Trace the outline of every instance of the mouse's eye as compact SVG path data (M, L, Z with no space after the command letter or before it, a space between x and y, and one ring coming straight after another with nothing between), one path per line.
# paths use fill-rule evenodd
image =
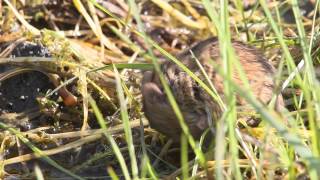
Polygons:
M200 98L200 94L201 88L200 90L201 86L200 88L198 84L196 84L196 85L192 87L194 94L194 95L196 98Z
M257 82L258 81L254 79L250 79L252 80L249 80L249 84L253 84Z

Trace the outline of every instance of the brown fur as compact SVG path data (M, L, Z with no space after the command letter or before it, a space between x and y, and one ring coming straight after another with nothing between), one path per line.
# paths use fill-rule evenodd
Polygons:
M191 133L195 138L199 138L204 131L209 127L208 122L208 114L210 113L215 121L221 116L222 111L216 102L185 72L180 69L177 65L170 61L166 61L161 66L164 75L180 108ZM166 97L158 76L155 72L147 71L144 75L142 85L143 105L146 116L150 123L151 127L170 137L176 142L180 140L181 129L178 121ZM254 48L237 41L233 41L232 45L246 75L253 93L262 103L267 104L272 98L274 87L273 76L274 72L274 68L260 52ZM218 42L216 38L211 38L200 42L191 49L204 68L221 97L223 98L223 78L216 73L216 68L221 68L221 62L219 46ZM187 50L176 57L185 65L196 74L199 78L205 82L205 80L189 50ZM243 85L237 73L233 71L233 79L236 84ZM247 105L244 99L237 95L237 105ZM283 102L281 94L276 102L277 107L283 106ZM214 65L211 64L213 59Z

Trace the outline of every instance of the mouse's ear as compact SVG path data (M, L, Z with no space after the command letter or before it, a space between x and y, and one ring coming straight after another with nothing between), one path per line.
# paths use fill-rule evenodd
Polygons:
M163 102L164 98L165 98L164 94L161 90L156 84L152 82L149 82L142 85L142 94L144 101L145 104L149 104L150 105L159 103Z
M220 59L220 54L219 45L217 39L213 38L208 39L197 44L191 48L186 50L177 57L179 60L191 70L198 70L199 68L198 62L202 65L202 66L208 64L206 65L212 64L210 63L216 64L218 59Z
M150 71L146 71L143 76L142 83L142 90L141 88L143 98L145 104L153 104L162 102L164 100L165 96L164 94L158 85L156 81L155 83L157 77L155 77L155 72Z
M142 86L147 83L149 82L153 82L152 81L154 75L154 72L150 71L145 71L143 74L142 82Z

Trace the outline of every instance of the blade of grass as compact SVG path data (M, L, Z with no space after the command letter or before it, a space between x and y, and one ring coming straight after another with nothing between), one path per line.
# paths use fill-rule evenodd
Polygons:
M11 138L9 138L6 136L5 135L2 139L2 141L0 147L0 178L4 177L5 173L5 167L4 158L6 147L7 141Z
M159 179L154 169L151 164L150 160L147 153L147 148L145 143L144 132L144 127L143 123L142 118L140 118L140 135L141 133L140 139L142 151L143 154L141 166L141 179L145 179L146 177L146 175L148 172L152 179L157 180L155 179ZM142 114L139 115L141 115L140 117L142 117Z
M108 140L118 160L123 173L124 177L126 180L130 180L131 179L129 173L125 160L116 142L112 136L108 131L103 117L95 101L89 95L89 102L93 110L99 124L101 128L105 131L104 134Z
M117 108L117 107L114 103L111 98L107 93L107 90L103 89L93 81L91 79L87 78L86 80L87 80L89 84L90 84L95 88L97 89L100 94L101 92L101 94L110 104L113 110L116 110Z
M211 80L210 79L210 78L202 65L199 60L190 49L190 53L193 58L193 60L194 58L201 72L205 78L205 79L209 85L209 86L216 95L217 93L217 101L221 104L223 105L223 109L226 109L226 107L222 99L218 93Z
M263 9L272 28L280 44L286 58L286 61L288 65L288 68L292 70L296 69L294 62L286 44L285 43L282 33L279 30L271 15L270 11L267 6L265 0L259 0L260 3ZM305 148L299 149L295 148L296 152L301 156L308 160L311 169L316 170L320 173L320 169L316 167L318 163L319 159L315 158L308 149ZM309 102L310 98L310 93L307 89L308 87L304 85L304 84L299 73L297 73L296 76L297 84L299 84L302 90L304 95L306 95L306 100L309 101L307 104L311 103ZM300 37L302 32L302 28L300 26L300 30L298 30L300 33ZM289 144L295 147L295 144L291 144L289 140ZM309 58L308 55L305 57ZM311 111L310 109L310 113L312 113ZM302 150L303 149L303 151L299 151ZM297 11L296 14L298 13ZM297 138L299 137L294 137Z
M88 103L88 84L86 74L84 71L84 70L81 69L77 72L79 73L78 75L79 79L78 86L80 92L82 96L82 100L83 114L83 123L81 129L83 131L87 129L89 127L88 122Z
M181 150L180 155L181 157L182 179L189 179L189 175L188 170L189 172L188 161L188 141L185 135L182 134L181 137Z
M297 154L307 161L310 166L311 169L316 169L314 170L320 171L320 159L316 157L314 157L312 153L308 147L296 133L292 132L290 132L288 128L286 126L279 118L274 111L275 110L269 110L262 105L257 99L245 90L237 85L230 79L226 78L220 71L219 73L222 77L223 75L224 80L229 81L230 81L230 83L241 96L256 109L257 112L260 113L262 118L278 131L283 138L291 145L293 146Z
M119 178L114 171L112 167L108 167L107 169L108 173L110 176L112 180L119 180Z
M223 66L225 75L231 78L234 65L243 83L245 88L248 89L248 93L253 93L250 89L248 81L238 59L235 55L233 48L231 44L231 38L229 30L228 12L227 5L227 1L221 1L220 7L221 11L220 20L219 19L217 13L209 0L203 0L202 2L211 20L217 26L219 42L221 57L222 55ZM236 173L235 174L238 179L241 179L241 174L236 162L238 158L237 139L241 140L241 137L237 137L235 131L236 117L235 100L234 91L228 82L224 81L224 90L228 104L226 111L225 118L227 118L229 136L231 145L230 144L231 157L234 165L233 167ZM220 149L216 151L216 158L218 167L216 171L218 177L222 179L222 167L220 166L220 162L223 158L223 151L221 148L225 146L217 144L217 147L220 147ZM217 138L221 139L224 135L223 128L224 124L222 120L219 124L222 127L217 128ZM221 140L217 140L218 143L223 143Z
M114 66L118 69L133 69L148 70L152 70L154 68L153 64L141 63L130 63L132 64L124 63L120 63L118 64L114 64ZM100 70L111 69L113 68L113 65L108 65L94 69L91 70L86 73L96 72ZM1 61L1 57L0 59Z
M94 22L94 21L88 13L87 11L80 0L73 0L73 2L78 11L82 14L85 19L94 33L102 42L106 47L113 51L117 53L122 54L122 52L106 37L102 32L101 27L96 25Z
M175 100L173 95L165 79L164 78L159 65L156 59L149 46L150 42L151 43L150 39L146 36L144 32L144 28L142 22L138 13L138 9L136 4L133 0L129 0L129 4L133 14L138 24L138 28L143 38L144 36L146 43L147 41L149 55L152 57L152 61L154 65L155 69L159 76L161 83L163 86L168 99L171 106L176 115L183 132L187 137L189 143L196 155L199 159L200 164L205 167L205 158L203 154L199 148L198 149L194 140L189 131L189 129L184 120L183 116L177 103ZM189 72L191 72L190 69Z
M120 104L120 112L122 120L124 127L125 135L130 157L131 163L132 173L133 179L138 179L138 169L135 152L132 136L131 128L129 125L129 116L127 111L127 107L123 91L120 78L120 75L118 71L114 65L113 68L115 73L116 85L117 93Z
M259 0L260 4L262 7L272 28L281 47L285 56L287 64L289 69L293 70L297 68L292 57L284 39L282 34L272 16L270 10L269 10L265 1L266 0ZM297 82L299 84L301 84L302 80L302 79L299 73L296 74Z
M306 75L307 81L306 85L308 90L311 90L311 93L305 93L307 102L308 116L308 120L310 124L310 128L312 132L311 141L311 145L313 153L315 157L319 157L320 156L319 147L319 140L318 142L319 137L316 117L315 116L313 108L315 105L315 109L317 113L317 117L319 117L320 113L319 94L320 87L319 89L319 84L316 79L313 65L310 53L310 47L308 47L306 40L306 36L304 28L302 24L301 15L301 13L299 9L298 3L296 0L292 0L291 3L292 3L292 7L294 14L299 35L301 47L303 51L303 56L306 63ZM312 179L318 179L318 175L316 173L313 168L313 172L310 172L311 176L312 174Z
M151 0L152 2L156 4L160 7L170 15L175 18L179 21L185 25L190 27L192 28L199 29L203 29L207 27L205 22L200 20L196 21L195 21L191 19L187 16L182 13L178 10L173 7L167 2L163 0Z
M73 173L61 166L55 161L46 155L42 153L42 150L41 150L34 145L26 138L24 136L22 133L15 129L10 127L7 125L1 122L0 123L0 127L1 129L5 129L16 135L22 142L26 145L34 152L36 156L41 157L41 159L62 172L76 179L84 180L83 178Z
M238 165L238 156L237 141L235 133L235 127L237 119L236 112L236 102L234 90L232 86L228 81L224 81L224 93L226 97L226 101L228 102L228 109L230 109L226 119L227 120L229 136L230 146L232 165L231 167L233 172L235 172L233 176L237 179L242 179L241 176L240 169ZM222 26L222 32L218 33L219 37L219 42L221 55L223 60L224 72L230 80L232 76L234 70L232 64L234 64L232 58L235 57L233 49L231 43L231 38L229 25L228 2L227 0L220 0L220 7L221 11L220 16L220 22Z
M36 28L27 22L24 18L8 0L4 0L4 1L9 7L17 18L21 23L23 25L34 35L40 35L40 31Z
M34 168L34 172L37 180L44 180L43 174L39 166L36 164Z
M271 118L270 120L270 118L271 117L266 115L269 113L266 113L267 111L268 112L266 109L259 110L261 111L265 111L264 119L267 119L267 123L268 121L272 126L276 126L278 130L282 130L282 127L286 127L283 125L278 125L276 124L278 123ZM298 148L299 153L297 154L303 154L303 151L307 152L303 157L308 157L308 150L302 143L295 144L295 141L294 142L291 138L289 142L289 143L294 145L295 147L299 147L301 146L303 148ZM287 48L285 42L284 44L284 40L280 38L279 42L280 41L283 41L279 44ZM281 131L282 133L281 135L286 137L287 141L290 136L289 136ZM287 57L292 58L289 52L290 51L286 51L286 56L289 56ZM278 31L277 36L278 39L283 35ZM108 11L100 7L100 9L109 14L110 15ZM168 56L165 51L164 53L165 55L169 57L169 59L172 59L169 54ZM255 105L255 108L261 108L264 106L258 107L260 106ZM274 28L278 28L277 27L274 22L273 22L275 26L271 26ZM159 49L157 46L151 43L151 45L152 45L158 49ZM144 34L139 34L139 31L137 34L141 35L143 37L148 38L142 35ZM99 6L97 3L94 5ZM269 18L268 17L269 21L273 21L269 19L271 18ZM294 138L294 140L297 140L297 139ZM271 17L270 12L269 15ZM293 65L294 67L294 63L292 63ZM266 117L270 117L269 118L265 118ZM96 1L91 0L94 2ZM242 91L245 92L247 91ZM246 95L248 95L247 93ZM112 14L111 15L112 17ZM310 159L309 160L310 162Z
M141 37L145 38L146 42L154 47L163 55L167 58L172 61L176 64L191 77L210 95L213 99L214 100L218 102L221 108L223 105L219 103L218 98L216 94L202 81L191 71L183 64L177 59L169 53L167 52L156 43L153 41L148 37L146 35L143 31L138 31L134 29L132 31ZM100 5L94 0L90 0L96 6L101 10L117 20L127 27L132 29L132 26L125 23L126 22L118 18L106 9ZM150 50L147 52L150 53Z

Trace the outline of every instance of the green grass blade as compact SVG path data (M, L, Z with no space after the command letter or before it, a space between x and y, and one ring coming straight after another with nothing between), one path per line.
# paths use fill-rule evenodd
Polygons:
M298 2L296 0L292 0L292 7L296 21L296 23L299 35L301 47L303 51L303 56L306 63L306 65L305 69L307 81L306 85L308 90L312 90L311 91L310 93L306 93L307 106L308 112L308 119L310 124L310 128L312 132L311 141L311 145L314 156L319 158L320 154L319 150L319 134L317 130L318 129L317 125L317 121L314 112L313 107L314 109L314 106L317 113L318 118L320 114L319 93L319 84L316 79L312 59L310 53L310 48L307 44L305 31L302 23L301 14L300 10L298 6ZM318 179L318 175L314 172L310 172L311 176L312 174L312 179Z
M118 160L123 173L124 177L126 180L130 180L131 179L130 176L125 160L116 142L112 136L113 135L109 134L103 117L96 103L93 98L89 96L89 102L93 110L99 124L101 128L105 131L104 134L105 136L108 140L114 152L116 157Z
M181 137L181 154L180 152L181 157L182 179L189 179L189 175L188 170L189 172L188 161L188 141L186 137L182 134Z
M0 123L0 127L1 129L5 129L9 131L15 135L26 145L34 152L36 156L41 157L41 159L45 161L57 169L66 174L76 179L83 180L85 179L73 173L61 166L55 161L49 157L43 154L41 150L34 145L26 138L25 138L23 134L17 130L1 122Z
M187 137L190 145L199 159L200 164L205 167L205 158L203 154L200 149L198 149L194 140L189 131L188 127L184 121L183 115L182 114L177 103L176 102L172 93L165 79L164 78L157 61L154 56L149 46L148 47L148 52L151 57L152 57L152 61L154 65L155 69L159 76L161 82L164 88L164 90L166 94L170 104L172 107L176 115L183 132ZM150 40L144 33L143 31L144 29L140 18L138 13L138 9L136 4L133 0L129 0L129 4L131 8L133 15L135 18L138 24L138 28L140 31L140 35L145 38L145 42L146 41L148 45L151 44L154 46ZM156 46L160 48L158 49L164 50L158 46ZM178 61L180 64L183 64ZM166 51L162 51L163 53ZM207 88L211 91L208 87ZM191 72L190 69L189 72Z
M131 128L129 124L129 115L128 115L126 102L121 84L120 76L118 71L114 65L114 69L116 82L116 86L118 97L120 104L120 112L122 120L124 127L125 135L129 152L129 154L131 162L132 173L133 179L138 179L138 168L136 159L135 150L133 142Z

